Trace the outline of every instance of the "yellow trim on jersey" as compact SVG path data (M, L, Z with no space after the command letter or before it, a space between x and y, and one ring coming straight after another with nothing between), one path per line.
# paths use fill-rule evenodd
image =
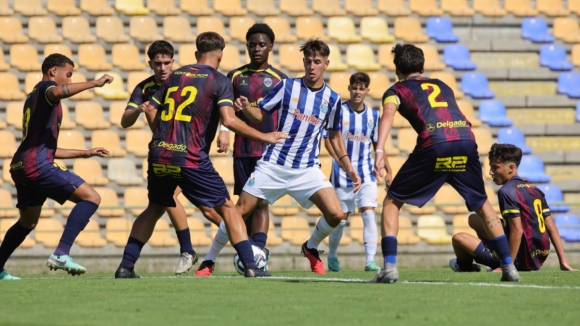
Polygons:
M48 87L47 87L45 91L45 98L48 104L52 105L50 106L55 106L55 104L52 104L49 100L47 96L47 93L49 89L56 87L57 86L52 85Z
M220 104L224 102L228 102L232 104L233 106L233 101L229 99L223 99L219 101L218 100L217 104Z
M147 83L143 86L142 93L144 94L147 88L152 87L150 86L159 85L154 81L156 80L153 80Z
M278 78L279 81L283 79L275 72L269 68L268 67L265 71L275 77Z
M513 214L517 214L515 213L519 214L520 212L520 210L518 209L507 209L503 211L502 214L503 215L512 213Z
M153 96L150 98L158 104L161 105L161 102L158 100Z
M233 82L234 78L238 75L243 73L244 72L248 71L248 67L244 68L235 72L232 76L231 78L231 82Z
M547 209L543 209L542 213L543 211L543 213L550 212L550 210L548 207Z
M398 108L400 104L400 100L398 96L396 95L391 95L387 97L386 97L383 102L383 105L387 103L391 103L395 104L397 108Z
M139 107L136 103L130 102L128 102L127 105L129 107L137 108Z

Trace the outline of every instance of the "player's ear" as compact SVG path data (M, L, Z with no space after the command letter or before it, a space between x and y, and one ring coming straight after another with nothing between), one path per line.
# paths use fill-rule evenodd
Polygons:
M51 68L48 71L49 76L53 78L56 76L57 67L55 66Z
M151 69L155 68L153 66L153 62L151 61L147 61L148 64Z

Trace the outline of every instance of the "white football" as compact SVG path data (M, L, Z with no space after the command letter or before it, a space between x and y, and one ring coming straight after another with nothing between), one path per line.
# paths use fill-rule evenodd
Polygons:
M268 271L267 260L267 256L263 250L256 246L252 245L253 252L254 256L254 261L256 262L257 268L264 271ZM236 270L240 275L244 275L245 271L245 268L237 253L234 256L233 262Z

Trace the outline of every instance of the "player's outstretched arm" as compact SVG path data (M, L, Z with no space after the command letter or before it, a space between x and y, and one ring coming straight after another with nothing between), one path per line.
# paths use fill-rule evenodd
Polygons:
M55 158L61 159L80 158L87 158L95 156L103 157L110 154L108 150L104 148L99 147L97 148L93 148L89 150L66 149L62 148L57 148L55 154Z
M221 120L223 125L237 134L240 134L241 136L246 137L263 142L268 144L283 143L283 140L290 138L287 134L280 132L275 132L264 134L249 126L235 115L234 107L229 106L221 106L220 109Z
M96 80L89 81L85 82L75 83L69 83L54 87L49 88L46 93L47 99L52 103L57 103L59 100L70 97L91 88L100 87L113 81L113 77L105 73L103 76Z
M254 106L251 106L248 99L243 96L241 96L235 101L234 106L236 111L241 111L247 118L253 122L257 123L262 121L265 113L259 108Z
M377 144L376 146L377 150L377 154L382 152L384 148L386 141L392 127L394 116L397 110L397 106L393 103L388 102L383 104L383 114L380 120L378 138ZM384 155L376 155L375 162L375 173L377 177L385 177L384 169L387 169L387 172L390 171L390 167L385 161Z
M521 222L521 217L509 217L507 218L510 228L510 232L508 241L510 249L510 254L513 261L515 261L518 251L520 247L521 241L523 234L523 230Z
M354 189L355 193L360 188L361 182L360 176L358 174L354 169L351 164L350 158L348 156L342 135L340 131L329 130L329 140L336 156L338 159L337 161L342 170L344 170L349 176L353 184Z
M144 112L148 105L149 105L149 101L146 101L140 105L135 109L126 109L123 114L120 122L122 127L124 128L128 128L134 125L137 120L139 117L141 112Z
M548 217L544 217L544 221L548 234L557 254L561 270L566 271L578 271L577 269L573 269L568 263L564 251L561 238L558 230L551 216L546 216Z

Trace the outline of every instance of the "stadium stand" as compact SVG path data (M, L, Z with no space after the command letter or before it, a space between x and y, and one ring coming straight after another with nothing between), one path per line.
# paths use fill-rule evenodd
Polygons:
M238 42L245 43L246 39L245 40L247 30L256 22L253 18L249 17L241 16L237 16L235 17L231 17L229 21L230 32L230 36L233 40L237 40ZM298 26L296 27L298 32ZM298 25L298 22L296 24Z
M279 0L279 7L282 12L287 14L290 16L300 17L301 16L311 16L314 12L307 6L306 0Z
M164 38L158 32L158 28L157 23L153 17L145 16L134 16L130 18L129 32L129 36L134 39L140 42L145 43L150 43L156 40Z
M11 193L6 189L4 189L0 188L0 217L3 218L13 218L19 216L19 210L14 207L14 205Z
M380 69L381 65L376 62L374 55L373 49L369 45L365 44L351 44L347 46L346 55L346 63L352 68L359 71L376 71Z
M572 69L573 65L567 60L567 56L565 48L559 45L555 44L551 44L549 45L543 45L540 50L540 65L546 67L552 70L561 71L568 71Z
M462 81L462 91L473 98L477 99L481 99L494 98L496 93L489 89L488 82L486 75L480 72L467 72L462 75L461 83Z
M64 229L62 222L55 218L42 218L44 219L39 219L35 229L35 238L36 242L41 243L44 247L49 248L56 248L58 244L61 235Z
M574 72L567 72L558 74L558 78L557 93L564 94L572 98L580 98L580 73Z
M580 42L580 26L577 19L568 17L559 17L554 19L553 24L553 28L554 36L559 39L567 43L576 43Z
M410 11L406 5L404 0L377 0L377 8L380 12L384 13L388 16L396 17L401 16L406 16L410 15Z
M353 20L349 17L338 17L332 17L328 18L327 28L328 30L328 35L331 39L341 43L358 43L363 39L358 35L357 35L355 26Z
M491 133L488 129L484 128L473 128L472 131L475 137L477 145L478 145L478 151L479 155L487 155L491 146L493 142L493 138Z
M562 0L536 0L536 8L540 13L544 14L549 17L566 16L570 15L570 11L565 8Z
M562 191L557 185L553 184L539 184L538 187L544 194L547 202L550 207L550 211L553 213L567 213L570 209L570 205L563 204L564 201Z
M97 159L91 158L93 159L75 159L73 163L72 169L76 174L80 176L89 184L95 186L103 186L109 184L109 179L104 176L101 164Z
M394 35L396 39L402 40L408 43L423 43L429 41L429 36L423 33L420 21L416 18L412 17L396 17L394 23Z
M112 130L94 130L91 134L91 147L102 147L108 149L111 157L121 157L127 154L126 150L122 148L119 134Z
M448 184L444 184L436 194L434 198L434 203L439 207L437 208L445 213L451 215L458 214L462 214L470 212L466 208L465 204L461 205L452 205L454 204L463 202L463 198L459 194L453 187Z
M580 219L577 215L573 214L557 214L553 216L557 227L560 234L561 238L568 242L580 242Z
M24 85L25 85L25 92L28 93L32 91L34 87L42 78L42 73L37 71L35 72L30 72L26 73ZM20 112L20 117L22 117L22 112ZM22 105L19 110L22 111ZM22 123L22 121L19 122Z
M473 127L477 127L481 126L482 122L479 118L476 117L475 112L473 106L470 101L462 100L457 100L457 103L461 111L467 119L471 122L472 126Z
M430 38L434 39L438 42L443 43L453 43L459 41L459 36L455 35L453 30L453 26L451 22L448 18L444 17L429 17L427 20L426 30L427 28L427 34Z
M125 158L112 158L108 160L107 167L108 179L122 186L138 185L142 184L144 180L138 175L136 167L132 160Z
M79 6L82 11L86 12L92 16L105 16L112 15L115 13L114 9L110 7L108 0L80 0L80 6Z
M93 101L78 101L75 107L75 111L76 123L84 128L89 130L100 129L106 129L111 126L110 122L104 119L104 112L102 107L100 103Z
M437 49L434 45L428 44L420 44L416 45L423 50L425 60L424 67L425 71L436 71L445 69L445 64L439 60L439 54Z
M178 8L177 8L174 1L160 0L147 0L147 8L152 12L158 15L163 16L179 15L182 11Z
M130 232L132 225L132 221L128 219L124 218L112 218L106 220L106 232L105 236L108 241L118 247L123 247L126 245Z
M18 218L5 218L0 220L0 242L4 240L5 234L8 229L17 222L18 222ZM23 242L19 247L20 248L32 248L36 243L36 242L32 237L30 234L29 236L27 236Z
M445 244L450 244L452 236L447 233L445 221L441 216L437 215L420 215L417 221L417 235L423 240L430 244L440 245Z
M470 8L467 0L441 0L441 8L444 12L448 13L452 16L465 17L469 17L473 16L475 12L474 9Z
M545 174L544 164L541 158L537 156L533 155L523 155L520 165L518 169L518 174L524 178L532 182L536 182L541 183L550 182L551 177Z
M95 191L101 196L101 202L99 207L96 213L99 217L107 217L105 218L114 217L122 217L125 213L125 208L120 208L118 196L114 189L106 187L94 187Z
M39 43L55 43L62 42L63 38L58 33L55 21L49 16L39 17L34 16L30 18L28 22L28 36L32 39Z
M464 93L460 90L458 89L455 77L449 72L443 71L439 72L433 72L429 74L429 77L434 79L438 79L440 80L449 86L452 90L454 94L456 99L461 99L464 95Z
M91 43L97 40L96 36L92 34L90 27L89 22L85 17L81 16L68 16L63 18L62 23L62 35L65 40L68 40L73 43Z
M310 233L311 233L308 221L304 218L299 216L286 216L281 219L281 238L293 245L301 245L310 238Z
M493 127L508 127L513 124L513 120L508 118L506 112L506 108L504 104L500 101L496 100L484 100L480 102L479 109L479 118L484 122L488 124Z
M10 46L10 65L16 68L21 71L34 71L38 72L41 68L41 64L38 60L38 53L36 47L30 44L15 44Z
M20 14L24 16L35 16L46 15L47 13L46 9L43 6L41 0L19 0L13 2L13 8L15 12Z
M149 9L144 6L144 0L115 0L115 8L117 11L129 16L138 15L146 15L150 13Z
M0 149L0 157L3 158L12 158L12 157L16 151L17 146L15 137L12 132L5 130L0 130L0 144L1 142L2 146Z
M436 0L409 0L409 7L411 11L419 15L424 17L441 16L443 12L437 5Z
M275 42L282 43L294 43L297 38L291 33L291 29L289 21L283 17L276 17L271 16L263 18L263 22L269 26L270 26L276 36Z
M445 46L444 51L444 61L446 65L451 67L455 70L475 70L478 65L471 61L470 56L470 52L468 48L464 45L460 44L450 44Z
M530 17L535 16L539 13L536 9L532 8L531 0L505 0L504 2L505 10L513 15L517 17Z
M13 15L14 11L9 7L8 0L0 0L0 16L9 16Z
M96 22L96 35L99 39L104 41L108 43L126 43L130 41L131 37L125 33L123 23L119 17L115 16L98 16Z
M111 63L107 62L107 58L105 50L103 46L99 44L81 44L78 48L78 64L88 70L93 71L103 71L111 69L112 67Z
M197 31L197 35L203 32L213 31L219 34L224 38L225 42L229 42L230 38L225 31L224 23L220 18L204 16L197 19L197 26L196 24Z
M183 16L166 16L163 20L163 35L167 40L172 41L176 43L188 43L195 42L196 36L191 33L191 27L189 19Z
M373 7L372 2L374 1L368 0L344 0L344 6L346 11L350 14L356 17L367 17L374 16L378 15L378 10Z
M209 6L207 0L180 0L180 9L185 12L186 12L192 16L204 16L211 15L214 13L213 9Z
M0 17L0 27L3 31L0 35L0 40L5 43L9 44L18 43L26 43L29 39L28 35L24 34L23 28L21 20L15 17Z
M79 235L75 241L77 243L82 247L89 248L100 248L104 247L107 243L106 239L102 237L101 233L101 229L96 220L90 219L88 223L84 229Z
M528 39L536 43L551 43L556 39L549 33L548 28L546 21L539 17L527 17L522 20L521 27L521 35L523 39Z
M473 229L469 226L468 217L469 219L469 214L458 214L453 217L452 226L452 234L454 235L461 232L469 234L473 236L477 237L477 234L474 229Z
M573 13L577 14L575 15L580 15L580 0L567 0L567 9Z
M247 14L247 10L243 8L240 0L213 0L214 5L213 9L218 12L225 16L241 16Z
M279 216L285 216L296 215L299 213L299 209L296 205L294 201L289 195L285 195L274 203L274 204L270 206L270 213Z
M532 150L527 144L526 146L524 133L518 128L499 128L497 135L497 142L499 143L512 144L519 147L522 151L524 155L531 154Z
M280 15L280 10L276 6L273 0L246 0L246 6L248 11L258 16L276 16Z

